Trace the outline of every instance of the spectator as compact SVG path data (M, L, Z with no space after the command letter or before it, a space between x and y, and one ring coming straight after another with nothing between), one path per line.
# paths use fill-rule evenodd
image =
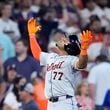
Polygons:
M0 47L2 50L1 56L2 60L2 62L5 62L8 58L16 56L15 55L15 49L13 44L9 37L10 36L5 35L7 34L0 33Z
M31 2L33 1L29 0L20 0L20 3L17 5L19 5L18 10L17 12L14 12L13 19L16 20L19 26L20 32L22 36L26 38L28 36L26 24L27 24L27 20L31 17L34 16L32 17L37 17L36 13L34 13L31 9Z
M65 23L65 24L58 25L60 26L58 28L67 33L70 34L76 33L77 35L80 31L80 28L78 24L78 17L76 13L72 13L68 12L68 19Z
M58 11L57 7L58 9L58 5L56 5L56 9L55 7L57 13L55 14L57 15L55 19L56 20L57 20L59 24L58 27L60 29L64 31L65 32L69 33L69 34L73 33L77 32L76 33L80 31L79 24L79 17L77 12L75 8L73 7L75 7L72 3L72 1L68 1L64 0L65 1L58 1L60 6L61 6L61 9L59 9ZM58 14L60 14L61 17L59 19ZM61 12L62 13L59 13L57 12L61 10Z
M91 98L95 101L96 109L97 110L103 110L103 104L105 96L107 92L110 87L110 78L109 80L110 74L109 75L110 71L110 64L107 60L107 57L102 55L98 56L96 59L96 63L97 65L92 68L90 72L88 77L89 87Z
M80 85L79 83L79 87L78 85L76 93L76 98L78 102L78 105L79 109L84 110L94 110L94 105L92 100L89 96L88 85L87 81L83 80L81 83Z
M16 56L9 59L4 63L5 71L7 67L14 64L15 66L16 64L16 69L17 73L21 75L27 79L27 81L30 81L30 76L33 71L36 71L38 74L40 71L40 66L38 62L34 60L34 58L30 56L29 56L27 52L28 52L28 45L26 40L23 40L21 39L17 41L16 46Z
M26 19L30 16L27 15L30 13L30 8L32 4L32 1L30 0L22 0L21 4L20 2L21 5L23 18Z
M38 13L39 12L42 1L43 0L33 0L32 4L31 9L33 12Z
M13 91L8 92L5 98L4 103L3 110L19 110L20 106L21 106L21 102L20 101L18 91L19 93L19 88L26 83L26 81L23 77L19 76L15 78L14 82L14 86L12 90ZM22 85L21 86L21 84L22 84Z
M73 4L77 7L81 9L84 8L83 1L84 0L79 0L75 1L77 0L72 0Z
M6 82L9 89L9 91L13 91L12 90L14 86L14 80L16 79L17 75L16 68L14 64L12 65L7 67L7 69L4 75L4 78Z
M3 47L1 45L0 47L0 76L2 76L4 71L3 63L2 58Z
M98 7L99 6L95 4L94 0L88 0L85 2L86 8L84 8L84 9L80 11L81 19L82 17L82 22L83 26L87 24L88 22L89 24L89 17L93 15L97 15L101 20L101 26L102 24L102 20L103 22L102 18L104 14L102 10ZM97 12L98 12L98 13L97 14Z
M104 104L103 104L105 109L103 110L110 110L110 88L107 92L104 100Z
M11 20L10 18L12 14L12 5L6 2L7 3L3 3L1 8L1 12L0 25L1 25L0 28L0 32L7 33L5 34L9 35L13 42L15 42L20 38L20 34L17 23Z
M17 75L16 68L17 67L13 64L14 65L9 65L7 68L6 73L6 77L5 75L6 80L9 85L13 84L15 79Z
M40 18L39 22L42 26L42 30L40 32L41 35L45 37L45 38L48 43L49 37L50 35L53 30L57 28L58 24L58 23L59 22L55 21L54 20L56 16L55 17L55 12L54 8L50 8L42 7L39 12L38 14Z
M45 67L41 70L43 71L41 72L39 77L36 77L38 76L33 74L34 76L32 78L34 89L34 98L37 104L38 104L39 110L47 110L47 105L48 101L45 96L44 93L45 79L44 81L45 77L46 68Z
M110 17L109 12L110 14L110 8L108 6L108 2L109 4L108 0L97 0L97 3L104 14L103 17L103 21L106 27L109 25L110 21Z
M5 98L8 91L8 87L5 81L1 75L0 78L0 110L3 110L3 103Z
M88 56L90 61L94 61L95 59L100 53L103 46L104 38L105 37L101 27L101 23L99 17L94 15L90 17L90 25L89 29L94 32L94 39L92 43L91 41L91 44L88 50Z
M20 99L21 99L23 104L21 108L23 110L38 110L38 107L33 98L34 90L33 86L31 85L33 84L28 83L23 86L25 87L21 87L20 92L19 90Z

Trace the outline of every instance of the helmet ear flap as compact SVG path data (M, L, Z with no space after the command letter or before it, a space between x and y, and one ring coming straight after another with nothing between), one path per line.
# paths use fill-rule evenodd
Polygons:
M66 52L70 55L72 55L76 56L80 54L80 49L76 43L69 43L68 45L64 45L64 48Z
M76 56L80 54L80 51L81 45L79 41L77 36L75 35L70 35L69 37L70 43L66 45L64 45L64 48L66 52L70 55L72 55Z

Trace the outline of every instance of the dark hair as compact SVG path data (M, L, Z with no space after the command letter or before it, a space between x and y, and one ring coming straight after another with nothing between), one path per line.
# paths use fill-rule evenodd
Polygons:
M17 85L23 77L21 76L17 76L14 80L14 85Z
M89 18L91 23L93 23L95 21L99 21L100 23L100 18L96 15L91 15L93 16L89 16L91 17Z
M68 35L66 36L70 38L69 39L70 43L69 44L64 46L65 51L70 55L72 55L76 56L80 54L80 51L81 45L78 39L78 36L76 35Z
M15 43L22 42L24 46L29 47L29 45L28 40L24 39L20 39Z
M2 15L2 9L3 11L6 5L11 5L10 2L6 1L8 2L4 1L6 2L0 2L0 18Z
M106 62L104 61L108 62L108 60L107 56L103 55L100 55L96 57L95 62L99 61L100 62Z
M86 4L90 2L94 2L94 0L83 0L85 3Z
M3 76L0 75L0 84L4 82L5 82L5 81L3 77Z
M41 7L38 13L38 17L42 18L48 13L52 13L55 9L53 7L49 7L42 5L41 6Z
M11 3L7 1L1 3L2 5L1 6L1 10L3 10L6 5L11 5Z
M45 16L48 11L48 7L44 6L41 6L41 7L38 13L38 16L42 18Z
M12 90L15 95L17 99L17 101L20 101L19 92L19 88L17 88L16 84L17 86L22 78L23 80L23 77L21 76L17 76L14 81L14 85L13 90Z

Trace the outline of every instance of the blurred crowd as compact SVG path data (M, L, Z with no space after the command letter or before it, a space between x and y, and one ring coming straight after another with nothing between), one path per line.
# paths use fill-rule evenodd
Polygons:
M43 51L48 52L53 52L58 53L57 47L55 42L62 37L62 32L64 32L68 35L72 34L76 34L80 41L80 32L87 29L91 30L94 34L95 37L93 43L92 41L88 49L88 65L86 71L78 71L74 76L75 81L76 98L78 101L78 105L81 110L110 110L110 66L109 62L110 58L110 1L108 0L0 0L0 110L47 110L47 100L44 95L43 91L44 91L45 80L44 80L46 69L40 66L39 62L34 59L30 50L28 36L27 27L27 23L28 19L32 17L36 18L39 22L42 27L41 31L35 35Z

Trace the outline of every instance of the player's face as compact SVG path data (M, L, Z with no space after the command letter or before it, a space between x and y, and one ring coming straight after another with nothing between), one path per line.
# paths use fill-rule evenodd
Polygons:
M62 37L58 42L57 40L57 44L56 42L58 48L61 50L64 50L64 45L67 45L69 43L69 39L65 37Z

